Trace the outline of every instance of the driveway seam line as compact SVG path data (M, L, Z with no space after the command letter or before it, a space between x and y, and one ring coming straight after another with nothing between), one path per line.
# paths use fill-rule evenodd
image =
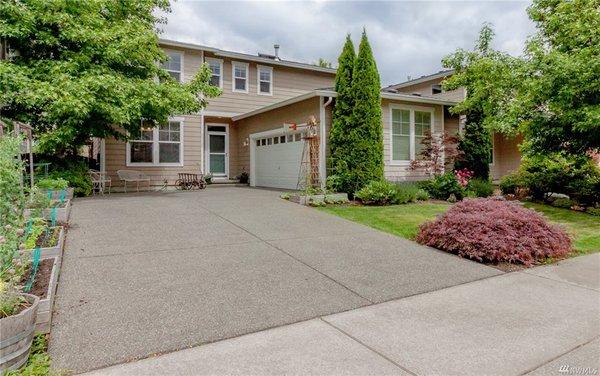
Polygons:
M344 289L364 300L368 301L371 305L375 303L374 302L351 289L328 275L318 270L312 266L286 252L280 248L266 240L251 232L242 226L241 226L213 211L205 207L203 208L218 217L226 221L236 227L239 228L250 235L263 242L270 247L275 249L319 274L330 280Z
M539 365L529 369L519 374L522 375L526 375L562 357L586 345L587 345L597 339L600 338L600 335L598 335L593 338L566 351L544 362Z
M600 291L596 289L580 285L572 282L550 278L545 276L538 275L531 272L528 271L530 270L525 270L524 273L533 276L537 277L567 285L578 287L583 289L600 293Z
M221 246L241 245L246 244L259 243L262 241L249 241L245 242L240 242L226 243L212 244L204 246L182 247L168 248L152 250L140 251L129 253L115 253L99 255L87 255L78 257L81 259L100 258L104 257L123 256L144 254L153 253L160 253L167 252L188 250L195 249L208 249Z
M329 322L323 317L320 317L320 320L345 336L349 338L377 355L382 358L386 360L402 370L412 375L417 376L417 374L406 368L401 365L387 356L353 336L340 328Z

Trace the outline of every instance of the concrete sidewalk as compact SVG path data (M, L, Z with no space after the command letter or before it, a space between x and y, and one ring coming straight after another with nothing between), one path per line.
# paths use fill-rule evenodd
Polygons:
M155 357L98 370L87 375L221 375L371 375L519 375L527 373L538 375L552 375L571 374L587 368L590 374L598 374L600 366L600 290L597 279L600 272L600 253L560 262L556 265L540 267L521 272L511 273L306 321Z

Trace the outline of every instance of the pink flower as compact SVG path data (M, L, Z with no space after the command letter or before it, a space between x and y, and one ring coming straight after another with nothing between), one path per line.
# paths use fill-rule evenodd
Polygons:
M459 184L463 187L463 188L467 186L470 180L473 176L474 175L473 171L467 170L469 169L463 168L465 169L455 171L455 175Z

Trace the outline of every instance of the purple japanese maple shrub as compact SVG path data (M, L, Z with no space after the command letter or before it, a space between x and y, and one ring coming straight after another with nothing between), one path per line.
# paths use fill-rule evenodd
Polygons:
M542 215L517 203L491 198L479 198L477 199L466 199L452 206L447 212L436 219L421 225L416 239L419 243L475 260L494 263L500 262L519 263L529 266L548 257L563 257L571 250L571 240L562 228L548 223Z

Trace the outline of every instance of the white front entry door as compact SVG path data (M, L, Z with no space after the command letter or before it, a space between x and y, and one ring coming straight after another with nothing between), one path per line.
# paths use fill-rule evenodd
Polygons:
M213 175L213 177L228 177L229 170L228 151L228 128L226 124L207 124L207 171Z

